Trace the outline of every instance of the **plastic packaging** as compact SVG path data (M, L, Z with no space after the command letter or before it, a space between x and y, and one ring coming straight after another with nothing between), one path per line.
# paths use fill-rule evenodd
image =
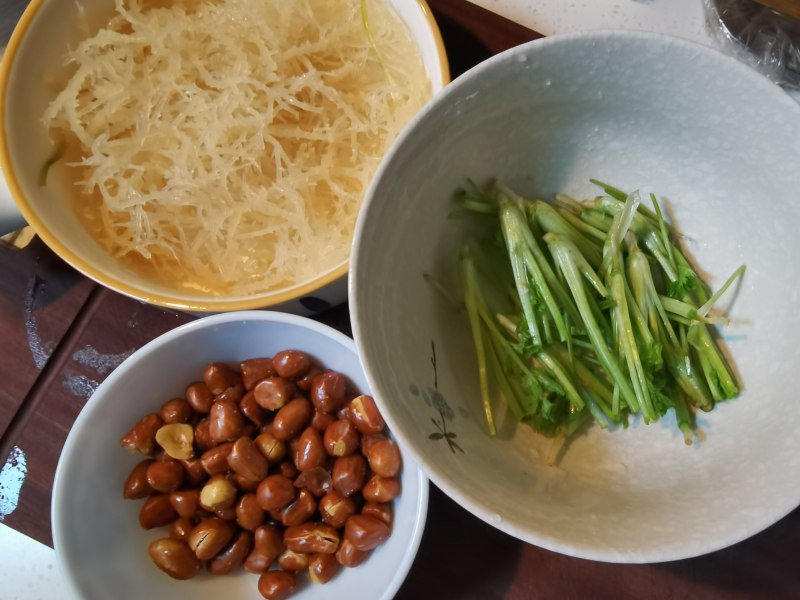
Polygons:
M723 50L733 54L743 61L751 65L771 80L792 92L800 91L800 21L756 2L752 0L704 0L708 27Z

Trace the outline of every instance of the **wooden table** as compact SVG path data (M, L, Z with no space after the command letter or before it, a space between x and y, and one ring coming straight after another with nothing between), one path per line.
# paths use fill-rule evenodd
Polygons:
M58 457L70 427L91 392L123 358L158 335L194 318L185 314L142 304L100 287L68 267L37 239L23 250L0 246L0 336L4 349L0 363L0 463L11 465L24 453L27 471L15 510L0 517L3 523L48 545L52 545L50 522L51 487ZM622 600L628 598L678 599L689 598L800 598L800 511L795 511L773 527L731 548L695 559L648 565L615 565L570 558L523 543L496 530L466 512L432 485L427 527L415 563L397 597L401 599L440 598L582 598ZM429 0L441 27L454 76L495 53L540 36L462 0ZM0 46L4 43L26 0L2 0L0 19ZM319 314L318 319L350 333L347 305ZM7 495L14 490L0 488L0 506L9 507Z

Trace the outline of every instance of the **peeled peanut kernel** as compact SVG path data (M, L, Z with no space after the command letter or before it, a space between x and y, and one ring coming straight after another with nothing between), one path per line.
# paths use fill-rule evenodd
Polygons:
M149 456L153 453L156 447L156 433L163 424L161 417L155 413L151 413L144 417L120 439L120 445L128 450Z
M310 578L314 583L321 584L327 583L335 576L338 571L340 566L334 554L314 553L309 557L308 568Z
M258 592L267 600L284 600L290 596L294 591L296 586L294 573L283 571L266 571L260 577L258 583Z
M194 577L201 568L201 562L185 542L169 538L163 538L153 541L148 548L148 553L156 566L174 579L185 580Z
M303 524L286 528L283 535L283 540L287 548L291 549L297 552L314 553L335 553L339 546L340 538L339 532L334 528L324 523L307 522Z
M385 427L385 423L373 398L368 395L361 395L351 400L348 404L348 418L362 434L374 434L381 433Z
M328 426L325 430L323 439L325 448L328 454L338 457L345 456L354 452L358 449L360 441L360 434L352 423L347 420L336 420Z
M302 376L307 373L311 365L310 357L306 353L295 350L285 350L275 354L272 359L273 367L279 376L288 379L294 379Z
M142 505L139 514L139 521L142 528L147 530L168 525L178 517L178 515L172 506L169 499L169 495L165 494L157 494L147 498Z
M236 488L225 475L213 475L200 491L200 505L207 510L215 511L221 509L230 508L235 504L237 492Z
M308 554L296 552L287 548L279 556L277 560L281 569L285 571L301 571L307 569L309 563Z
M153 491L147 479L147 470L150 464L154 463L153 459L144 459L135 466L129 475L123 487L123 496L127 499L141 499L150 495Z
M187 460L193 458L194 454L193 441L194 443L194 431L191 425L186 423L173 423L161 426L155 434L155 440L168 456L178 460Z
M189 535L188 544L198 558L203 561L214 558L233 538L235 531L235 527L231 522L220 519L216 517L211 517L202 520L194 528Z
M367 458L370 467L374 474L384 477L394 477L399 472L401 465L401 454L395 442L388 439L375 442L370 448L367 454Z
M361 514L350 516L345 524L345 529L344 536L355 548L361 551L367 551L373 549L381 544L389 538L391 531L388 525L382 521L373 517Z

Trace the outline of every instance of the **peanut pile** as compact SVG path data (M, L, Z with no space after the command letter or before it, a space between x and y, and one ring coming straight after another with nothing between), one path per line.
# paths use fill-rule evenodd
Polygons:
M224 575L240 567L259 576L258 590L265 599L285 599L297 589L299 573L307 570L313 582L327 583L341 567L356 567L390 536L393 517L392 501L400 494L401 457L397 444L386 436L385 425L372 396L350 394L345 376L316 364L305 352L286 350L269 357L244 360L236 368L221 362L206 365L202 380L188 384L183 397L166 400L158 413L147 414L121 438L121 446L145 456L134 468L124 484L123 496L129 499L144 499L138 518L144 529L169 528L168 535L151 542L148 552L156 566L175 579L191 579L204 567L213 575Z

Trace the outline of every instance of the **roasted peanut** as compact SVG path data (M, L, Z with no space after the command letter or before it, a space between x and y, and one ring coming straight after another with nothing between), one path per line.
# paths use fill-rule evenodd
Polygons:
M293 572L305 570L308 566L309 560L308 554L296 552L287 548L280 555L277 560L281 569L285 571L293 571Z
M204 467L200 458L194 458L187 460L182 460L180 461L184 468L186 479L193 485L200 485L207 479L208 475Z
M271 376L257 383L253 390L254 397L257 403L265 409L274 411L279 409L285 405L292 398L295 391L295 385L291 382L279 376Z
M256 437L254 441L256 445L269 462L273 464L277 463L283 459L287 450L285 442L276 438L271 432L262 432Z
M205 452L210 449L214 448L216 444L211 438L210 431L210 422L208 418L204 418L195 425L194 434L195 442L201 453Z
M336 529L324 523L307 522L300 525L288 527L284 530L283 540L286 547L297 552L312 553L335 553L339 546L340 536Z
M209 434L212 441L216 443L233 441L240 437L245 423L244 418L238 405L233 402L213 402L209 414Z
M228 388L219 394L215 395L214 400L216 402L231 402L237 404L239 404L245 394L245 390L241 384L236 384Z
M258 586L258 592L267 600L284 600L294 593L296 585L294 574L286 571L266 571L259 577Z
M258 382L275 374L271 358L266 357L249 359L240 362L240 370L244 387L249 391L253 389Z
M179 490L169 494L170 503L178 515L185 518L194 518L199 514L200 506L200 490Z
M194 431L191 425L186 423L173 423L164 425L157 430L155 437L157 443L165 452L168 455L174 459L181 460L187 460L193 458L194 454L193 441L194 443Z
M314 378L324 370L313 364L312 364L307 372L301 377L295 380L295 383L299 389L305 392L309 392Z
M362 494L366 502L373 502L384 503L392 501L400 494L401 488L400 481L396 478L383 477L375 475L365 484L362 490Z
M328 456L324 448L322 438L319 432L312 427L307 427L300 436L294 454L294 462L299 471L304 471L324 465Z
M237 491L232 482L225 475L219 474L211 477L205 484L200 492L200 506L211 511L223 510L234 506L236 501Z
M157 494L149 497L145 500L141 507L139 515L139 520L141 527L148 530L153 528L165 526L169 524L179 516L172 506L169 499L169 495L165 494Z
M191 420L194 411L187 401L183 398L175 398L165 402L161 407L159 414L164 424L183 423L187 423Z
M228 457L233 448L233 442L225 442L206 451L201 457L201 463L206 472L211 476L225 473L229 468L228 461Z
M153 453L156 447L156 433L163 424L161 417L155 413L151 413L144 417L120 439L120 445L128 450L149 456Z
M261 480L251 480L244 477L237 473L233 472L233 473L228 474L229 477L234 484L239 490L249 492L254 492L257 488Z
M264 479L268 473L269 465L268 461L251 438L243 436L235 441L231 450L227 457L227 462L231 469L246 479L253 481L260 481Z
M337 417L333 414L323 413L315 409L313 413L310 425L314 428L322 433L333 423L337 421Z
M284 549L284 545L281 533L277 528L271 525L262 525L256 529L253 535L253 548L245 560L243 565L245 570L251 573L261 573L267 570L273 563Z
M183 481L185 472L181 463L174 459L167 457L161 459L153 462L147 467L147 481L151 488L157 492L166 493L172 492L178 489Z
M185 397L190 406L196 413L203 414L208 413L213 402L213 398L214 394L209 389L204 382L195 382L186 387L185 393Z
M307 373L311 365L310 357L306 353L296 350L286 350L276 353L273 357L272 361L275 370L279 376L288 379L295 379L301 377Z
M361 510L361 514L379 519L391 527L393 520L393 510L392 505L388 503L366 502Z
M308 564L309 576L314 583L321 584L327 583L335 576L339 569L339 564L334 554L314 553L309 558Z
M359 448L360 438L360 434L352 423L347 420L336 420L325 429L323 440L325 449L329 455L338 457L348 455L353 453Z
M317 509L317 504L312 494L307 489L302 489L295 500L284 508L280 510L280 521L285 526L299 525L310 519Z
M199 559L204 561L214 558L230 542L235 533L235 527L232 522L220 519L216 517L203 519L194 527L189 536L188 545Z
M345 496L349 496L363 488L365 482L367 465L365 458L360 454L352 454L350 455L336 458L333 466L332 475L332 482L333 488Z
M155 565L172 578L184 580L194 577L201 568L201 562L185 542L170 538L163 538L153 541L148 548L148 553Z
M373 398L368 395L360 395L353 399L348 404L348 409L347 414L348 418L362 434L374 434L381 433L385 427L385 423Z
M235 506L231 506L227 507L223 507L219 508L213 510L213 514L217 517L223 520L228 521L235 521L236 517L236 513Z
M148 467L154 462L152 459L144 459L135 466L129 475L123 487L123 496L127 499L141 499L150 495L153 491L148 481L147 474Z
M266 410L256 402L254 391L249 390L242 398L239 403L239 406L243 415L258 427L263 426L266 421Z
M288 460L279 464L279 473L288 479L293 481L299 476L299 472L293 462Z
M195 525L194 521L192 519L184 517L180 517L172 522L170 526L169 534L171 538L183 541L188 543L189 536Z
M342 539L338 550L335 555L337 562L343 566L350 568L356 567L362 563L368 558L372 551L363 551L356 549L347 538Z
M391 531L388 525L377 518L361 514L357 514L350 517L345 524L345 538L357 549L363 551L371 550L378 546L389 538Z
M252 537L250 533L246 531L242 531L237 534L231 543L209 562L208 566L209 572L215 575L224 575L229 573L236 567L242 564L252 548Z
M255 493L246 493L240 497L236 505L236 521L239 526L248 531L253 531L263 524L265 515L264 511L258 503Z
M304 471L298 475L294 481L295 487L306 489L312 493L316 497L320 497L329 492L332 488L332 478L330 473L326 468L318 467Z
M401 454L395 442L388 439L375 442L370 448L367 454L367 458L370 468L374 474L384 477L394 477L399 472L401 465Z
M212 363L206 366L203 373L203 381L214 396L222 393L228 388L241 383L241 375L235 370L225 363L218 362Z
M361 451L364 456L368 456L370 450L373 445L380 441L387 439L385 435L381 433L377 434L361 435Z
M346 381L343 375L337 372L328 370L321 373L314 378L309 392L312 403L317 410L324 413L334 413L342 407L345 403Z
M310 402L306 398L299 397L291 400L278 410L272 424L272 434L278 439L286 441L290 439L302 431L310 421L313 410Z
M356 513L356 506L354 501L349 497L342 495L339 491L333 490L321 498L318 505L321 518L327 524L333 527L338 528L343 527L348 518Z
M283 508L294 500L296 492L295 488L291 480L279 474L267 476L260 484L256 492L256 496L259 504L263 510L267 511L279 509Z

